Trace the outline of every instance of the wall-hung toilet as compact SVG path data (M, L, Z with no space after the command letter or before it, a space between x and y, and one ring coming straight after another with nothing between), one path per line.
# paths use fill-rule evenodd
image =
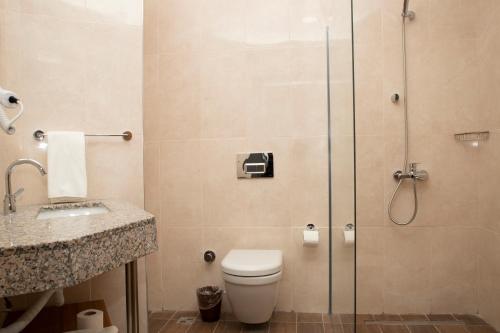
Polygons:
M282 252L278 250L231 250L224 258L221 264L224 277L227 296L232 308L233 313L238 320L244 323L253 324L265 323L270 320L278 299L279 283L281 279L283 258Z

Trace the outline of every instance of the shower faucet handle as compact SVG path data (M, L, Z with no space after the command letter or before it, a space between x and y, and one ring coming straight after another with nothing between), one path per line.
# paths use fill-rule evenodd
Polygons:
M422 181L424 181L428 179L428 172L425 170L418 170L418 166L420 163L413 162L409 164L409 171L410 172L406 173L400 170L393 172L393 176L396 181L400 181L406 179L412 179Z
M428 179L428 172L425 170L418 170L418 165L421 163L414 162L410 163L410 177L420 181L424 181Z

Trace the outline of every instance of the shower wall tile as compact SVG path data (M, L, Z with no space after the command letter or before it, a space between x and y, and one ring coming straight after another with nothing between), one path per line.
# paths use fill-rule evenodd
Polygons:
M386 243L385 247L384 264L384 313L395 313L401 309L404 313L430 313L431 307L431 296L432 290L431 286L432 276L430 262L432 255L431 247L432 237L432 231L428 228L411 228L405 229L394 227L388 227L384 238Z
M356 230L357 252L356 280L357 294L357 303L358 313L384 313L384 275L385 237L385 227L365 227L362 221L358 220L358 225Z
M500 120L498 115L499 95L493 92L498 91L498 76L500 65L495 55L500 49L500 43L493 36L498 35L500 29L497 23L500 12L500 4L492 1L482 1L479 6L481 19L478 24L479 38L478 48L479 52L479 87L481 104L480 113L481 120L480 124L481 128L488 129L492 132L489 140L482 145L482 153L480 157L480 165L478 173L478 206L479 220L481 224L479 239L482 245L480 254L478 258L479 264L479 311L485 320L492 324L496 329L500 329L500 316L498 312L500 305L500 289L497 282L500 275L499 253L500 247L500 228L499 219L500 213L497 202L500 187L499 181L494 177L488 177L486 172L496 172L500 158L498 152Z
M290 24L288 12L289 8L289 0L278 0L271 3L264 0L255 0L257 1L247 2L245 19L246 25L246 44L251 47L256 46L263 46L278 45L286 43L290 41Z
M363 209L357 211L357 223L361 226L379 226L384 225L384 183L383 179L384 171L384 147L383 143L384 139L382 136L362 136L360 135L356 137L357 148L359 147L356 154L357 176L357 194L356 199L358 203Z
M403 166L404 136L403 100L394 105L390 100L391 94L398 93L403 97L401 18L402 0L363 1L354 2L354 18L356 85L357 200L358 244L358 308L366 312L416 312L426 311L446 313L455 312L488 314L491 323L495 320L491 310L495 301L485 293L492 288L493 262L488 258L486 246L492 247L493 236L485 243L482 228L495 233L499 232L496 205L498 183L488 175L497 169L496 133L477 147L456 142L453 133L485 129L496 130L500 121L497 115L498 96L490 93L497 85L496 59L493 55L499 50L497 38L491 38L498 30L495 20L500 12L500 6L489 1L412 0L410 4L417 17L406 25L409 105L410 162L421 162L420 167L429 171L429 179L418 187L419 212L414 222L407 227L395 228L389 220L387 207L397 184L390 175ZM413 209L413 194L411 184L404 184L394 203L393 213L399 219L409 218ZM385 241L383 260L376 260L377 244L362 244L370 241L369 231ZM369 170L380 170L381 177L371 176Z
M477 279L478 268L477 257L477 250L480 244L475 228L461 228L439 227L433 230L431 245L432 253L431 264L432 276L431 280L432 298L431 313L444 313L450 311L453 313L477 313L478 308L477 289L478 282Z

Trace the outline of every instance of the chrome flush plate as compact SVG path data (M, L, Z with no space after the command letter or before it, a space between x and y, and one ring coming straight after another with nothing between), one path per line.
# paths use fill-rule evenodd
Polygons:
M274 160L272 152L261 152L257 153L241 153L237 154L236 164L237 172L237 178L270 178L274 177Z

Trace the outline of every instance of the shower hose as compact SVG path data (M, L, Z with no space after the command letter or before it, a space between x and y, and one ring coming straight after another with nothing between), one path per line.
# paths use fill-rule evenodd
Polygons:
M404 153L404 160L403 167L404 173L408 173L408 153L409 149L408 102L407 66L406 53L406 19L405 15L402 15L402 44L403 66L404 103L404 119L405 129L404 136L405 140ZM388 206L388 216L393 223L397 225L408 225L413 222L417 215L418 211L417 184L417 180L415 177L411 177L413 188L414 206L412 215L408 220L400 221L393 216L392 212L394 201L405 179L405 178L399 179L398 183L393 193Z

